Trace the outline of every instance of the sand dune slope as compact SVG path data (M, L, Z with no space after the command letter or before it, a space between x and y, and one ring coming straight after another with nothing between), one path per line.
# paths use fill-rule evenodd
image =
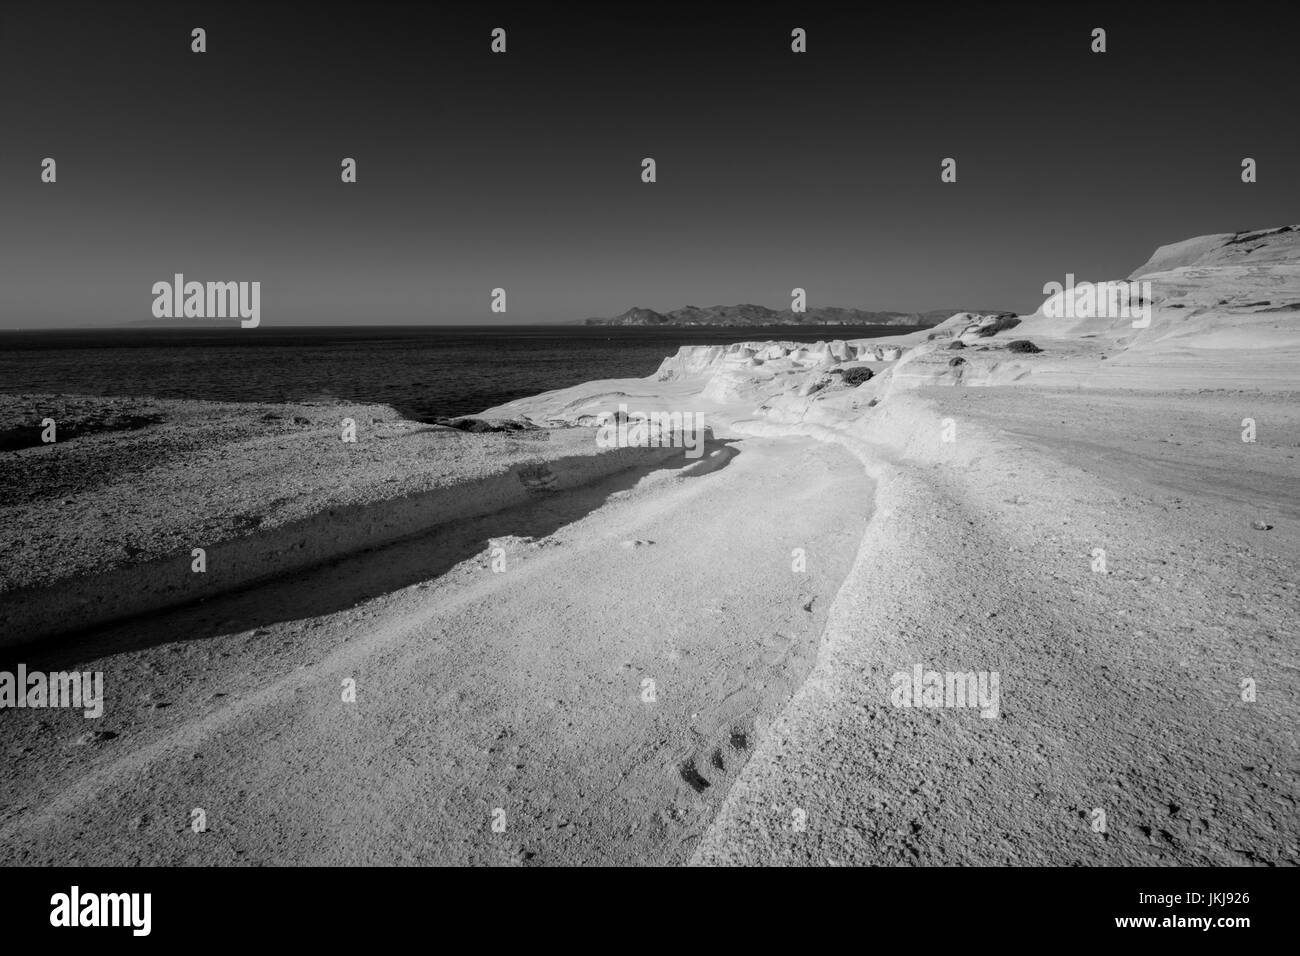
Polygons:
M899 401L878 430L898 440L873 452L887 472L864 547L829 620L820 662L745 772L695 856L698 863L1013 864L1225 864L1300 863L1296 743L1300 699L1294 631L1300 599L1293 571L1300 559L1300 501L1295 480L1297 408L1290 400L1225 395L1192 405L1179 396L1094 395L946 389ZM893 705L891 677L919 666L940 672L998 672L1001 712L990 720L971 708L905 709ZM1246 410L1275 429L1267 446L1242 445L1237 420ZM956 442L939 441L946 419L956 424ZM1247 678L1259 691L1250 703L1241 698Z

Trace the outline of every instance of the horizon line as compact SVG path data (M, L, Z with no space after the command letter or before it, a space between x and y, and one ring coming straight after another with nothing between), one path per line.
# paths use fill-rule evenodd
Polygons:
M710 323L691 324L669 323L643 325L605 324L606 320L599 320L600 324L588 326L586 319L523 322L471 323L439 323L393 322L374 324L336 323L288 323L276 324L263 321L258 328L263 329L372 329L397 328L401 329L438 328L474 329L483 330L528 327L557 327L576 326L608 329L707 328L826 328L907 327L905 323L826 323L810 322L800 323L742 324ZM153 329L159 331L256 331L233 324L208 324L211 320L200 319L191 324L137 322L88 326L0 326L0 333L23 332L123 332ZM964 310L954 310L954 314Z

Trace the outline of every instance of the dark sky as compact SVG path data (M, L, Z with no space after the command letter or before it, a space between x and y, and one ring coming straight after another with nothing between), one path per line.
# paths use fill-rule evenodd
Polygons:
M787 5L759 13L741 6L537 3L518 11L492 4L231 5L42 2L0 8L0 326L43 327L149 321L152 284L182 271L189 280L261 280L263 324L523 323L615 314L634 304L659 309L746 301L787 308L792 286L806 287L810 304L883 309L1036 308L1045 281L1123 277L1160 245L1188 236L1300 222L1300 83L1293 27L1276 8L1236 4L1141 8L1081 4L1061 9L913 4L890 14L874 4ZM1109 53L1088 52L1092 27L1107 27ZM508 29L508 54L488 52L492 27ZM489 291L507 288L509 313L489 313ZM342 157L358 159L359 183L339 182ZM790 53L792 27L808 29L809 53ZM190 29L208 29L208 53L190 53ZM1258 160L1259 183L1241 184L1240 160ZM58 184L39 182L43 157L58 160ZM957 158L958 183L940 183L940 160ZM658 183L640 182L642 157L658 160Z

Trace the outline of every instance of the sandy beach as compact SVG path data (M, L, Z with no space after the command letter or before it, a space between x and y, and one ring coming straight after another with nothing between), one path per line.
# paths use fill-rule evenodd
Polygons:
M1138 329L1130 316L957 315L934 329L883 340L685 346L649 378L597 381L488 409L478 417L512 431L469 432L405 421L384 406L278 406L74 399L56 417L86 425L69 441L15 447L5 455L0 607L5 667L104 672L104 717L22 708L0 714L0 863L260 863L1269 865L1300 863L1297 767L1300 526L1300 231L1286 229L1196 239L1160 250L1131 276L1153 286L1152 321ZM701 414L710 431L699 458L678 447L604 448L595 419L622 408ZM996 706L899 706L895 676L915 670L998 675ZM28 395L0 405L17 436L54 401ZM191 573L191 548L204 547L210 570ZM355 445L339 440L341 419L359 423Z

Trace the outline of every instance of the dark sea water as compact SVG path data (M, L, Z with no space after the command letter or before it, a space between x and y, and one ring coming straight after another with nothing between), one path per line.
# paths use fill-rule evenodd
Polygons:
M101 331L0 332L0 393L49 393L235 401L287 402L331 399L391 405L409 418L428 421L437 417L472 414L507 401L595 379L648 376L681 345L724 344L755 339L829 340L880 336L911 331L906 327L768 327L764 329L595 327L574 326L444 327L197 329L117 329Z

